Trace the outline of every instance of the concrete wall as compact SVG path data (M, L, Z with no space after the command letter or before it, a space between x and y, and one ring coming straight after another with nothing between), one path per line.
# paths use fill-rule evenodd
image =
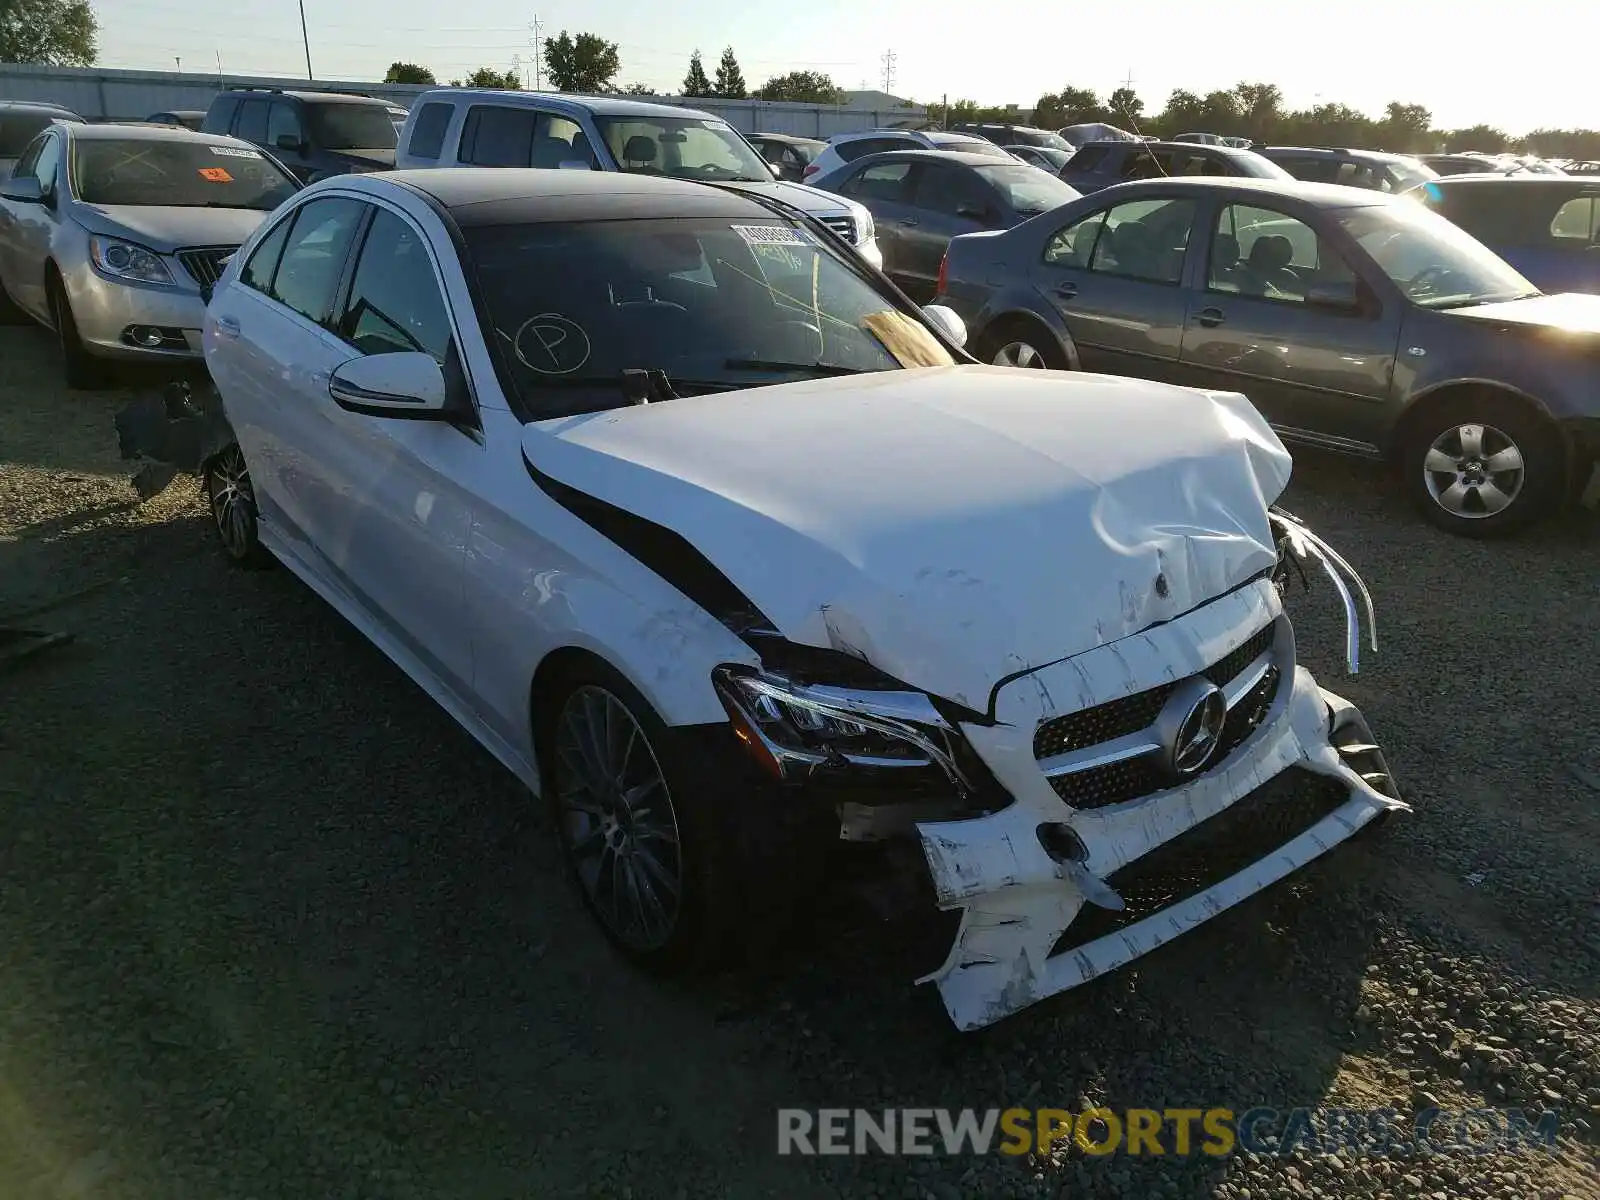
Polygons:
M163 110L205 110L221 87L247 86L293 88L308 87L304 79L209 74L205 73L54 67L29 64L0 64L0 99L39 100L63 105L87 118L138 120ZM926 117L924 108L874 110L819 105L662 97L638 97L665 103L675 103L715 113L744 132L775 132L823 138L839 133L919 122ZM315 88L366 93L407 107L427 87L354 81L317 80Z

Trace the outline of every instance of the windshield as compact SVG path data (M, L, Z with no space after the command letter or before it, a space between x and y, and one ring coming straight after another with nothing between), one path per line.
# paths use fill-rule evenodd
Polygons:
M473 227L465 231L470 262L485 299L489 338L501 351L506 380L536 420L626 405L623 371L663 371L672 394L683 395L914 366L950 366L952 357L922 323L908 315L808 230L776 219L746 224L710 219L654 219Z
M1046 131L1022 131L1018 130L1015 135L1019 141L1038 148L1070 152L1072 148L1070 144L1058 134Z
M1537 293L1537 289L1503 260L1456 225L1419 205L1398 203L1335 211L1335 218L1411 301L1428 308L1451 308L1511 299Z
M241 208L269 211L298 190L298 183L254 149L196 141L127 140L80 140L73 143L69 181L76 199L88 204L103 205Z
M1073 153L1070 149L1062 150L1051 148L1040 148L1036 147L1033 152L1040 161L1041 169L1045 169L1058 172L1063 168L1071 158Z
M1396 192L1402 192L1439 177L1437 172L1418 161L1401 158L1395 158L1387 161L1386 165L1393 179L1392 190Z
M712 118L646 117L597 117L596 122L609 149L624 172L664 175L696 180L773 182L773 173L756 152L725 122Z
M319 148L332 151L365 149L392 150L397 146L396 128L385 105L353 103L305 104L312 139Z
M1034 214L1048 211L1080 197L1081 193L1054 176L1036 167L1014 162L1010 164L980 165L974 169L1005 196L1011 208L1020 214Z

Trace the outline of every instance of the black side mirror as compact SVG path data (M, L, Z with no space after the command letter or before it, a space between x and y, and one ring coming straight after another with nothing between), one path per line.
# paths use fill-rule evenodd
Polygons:
M301 152L303 145L303 141L294 134L279 134L274 143L274 148L281 151L286 151L297 154Z

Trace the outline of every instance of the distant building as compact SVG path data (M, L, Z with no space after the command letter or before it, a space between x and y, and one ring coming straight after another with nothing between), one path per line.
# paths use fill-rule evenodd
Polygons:
M902 107L909 108L915 107L912 101L878 90L848 90L844 92L844 103L847 107L874 110L885 110Z

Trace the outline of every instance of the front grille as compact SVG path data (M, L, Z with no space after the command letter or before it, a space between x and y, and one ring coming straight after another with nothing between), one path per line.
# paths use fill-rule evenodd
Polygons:
M215 247L193 248L179 251L177 257L184 268L202 288L212 288L220 278L225 268L225 261L239 248L236 246L219 246Z
M853 245L856 240L856 232L854 218L848 215L821 217L822 223L826 225L846 241Z
M1205 670L1204 674L1215 686L1224 687L1271 647L1275 634L1275 626L1269 624L1227 655Z
M1165 702L1177 684L1164 685L1126 697L1043 722L1037 727L1034 743L1035 758L1044 759L1097 744L1144 729L1155 720Z
M1127 908L1118 912L1087 905L1052 948L1052 955L1089 943L1219 883L1272 853L1346 802L1348 792L1338 781L1300 769L1290 769L1205 821L1108 876L1108 881L1123 899Z

